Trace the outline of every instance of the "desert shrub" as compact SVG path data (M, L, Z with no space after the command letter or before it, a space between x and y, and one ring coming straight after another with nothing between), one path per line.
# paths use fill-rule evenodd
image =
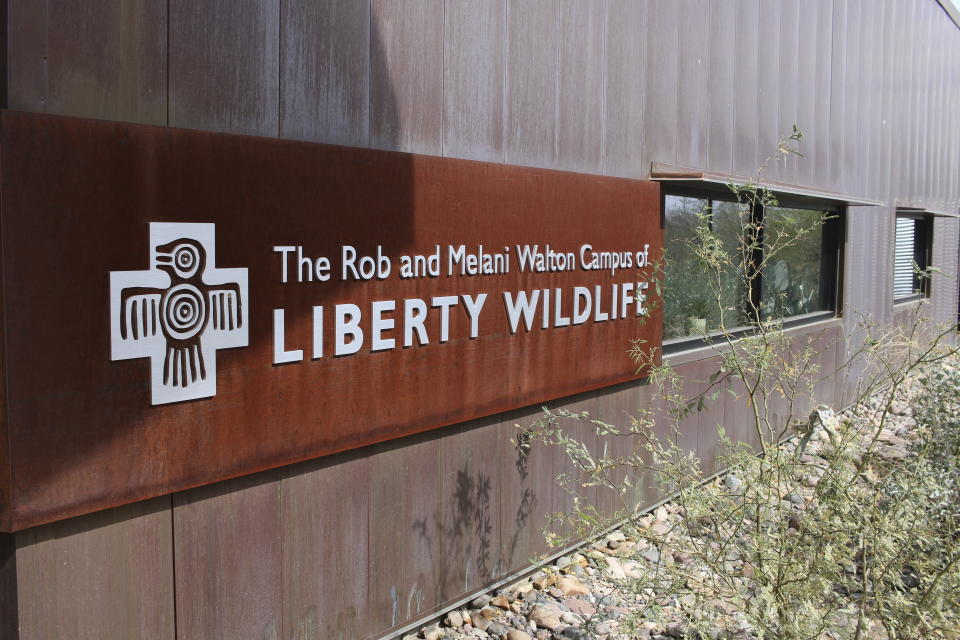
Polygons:
M703 214L682 255L698 259L718 307L721 329L710 340L721 361L702 393L689 397L678 374L639 346L632 353L649 378L658 411L642 407L628 424L607 424L583 414L549 410L524 432L523 443L533 438L563 448L580 471L558 479L574 496L572 513L556 514L562 526L547 529L549 539L558 544L620 525L642 553L644 571L617 587L648 603L639 617L667 616L683 624L682 634L692 637L728 634L760 638L960 638L960 537L957 526L960 509L960 366L953 348L945 346L956 327L932 327L919 309L911 321L890 328L860 322L857 345L850 340L840 372L819 370L817 338L792 338L776 315L781 306L763 300L740 315L752 318L753 331L746 336L722 325L731 272L740 275L739 287L750 292L765 264L753 263L757 239L765 231L744 217L734 262ZM721 427L719 465L726 473L715 478L681 442L680 422L732 387L751 409L751 444L730 440ZM838 414L830 407L816 405L815 389L822 379L856 375L851 407ZM569 420L588 421L602 440L629 439L630 446L609 448L626 454L600 455L563 428ZM650 483L673 501L653 517L638 509L636 497L639 483ZM775 260L822 219L766 240L764 260ZM742 204L776 204L773 194L759 180L730 188ZM610 514L587 499L596 486L619 497L620 508ZM778 147L778 155L794 153L802 134L797 130Z

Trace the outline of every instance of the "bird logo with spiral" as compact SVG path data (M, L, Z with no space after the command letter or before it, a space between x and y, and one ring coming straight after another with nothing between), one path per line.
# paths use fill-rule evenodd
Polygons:
M247 268L215 268L215 225L191 223L150 223L151 269L138 271L114 271L110 273L111 360L149 358L151 362L151 402L155 405L215 396L216 392L216 350L248 345L248 301Z

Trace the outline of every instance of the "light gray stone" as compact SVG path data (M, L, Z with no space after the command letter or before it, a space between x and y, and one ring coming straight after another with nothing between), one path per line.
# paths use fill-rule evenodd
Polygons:
M546 604L536 604L527 617L531 622L535 623L538 628L543 628L553 630L561 625L560 613L555 606Z
M491 598L492 597L486 594L482 594L476 598L471 602L471 607L475 609L481 609L485 607L490 603Z
M660 552L655 546L651 546L641 552L641 556L649 562L653 564L659 563L660 559Z

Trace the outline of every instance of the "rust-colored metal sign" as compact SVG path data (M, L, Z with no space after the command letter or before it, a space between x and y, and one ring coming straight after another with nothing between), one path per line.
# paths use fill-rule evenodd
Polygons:
M16 529L414 433L631 379L637 374L625 352L634 338L659 345L662 321L647 284L650 264L662 253L658 186L652 183L381 151L17 113L2 113L2 291L6 434L0 441L1 529Z

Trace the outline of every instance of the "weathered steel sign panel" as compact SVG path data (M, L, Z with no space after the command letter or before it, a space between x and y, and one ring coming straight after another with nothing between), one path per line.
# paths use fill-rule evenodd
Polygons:
M2 290L5 396L2 462L2 529L16 529L443 426L631 379L637 372L625 353L634 338L659 345L662 322L649 285L650 268L662 251L658 187L653 183L363 149L7 112L2 115Z

